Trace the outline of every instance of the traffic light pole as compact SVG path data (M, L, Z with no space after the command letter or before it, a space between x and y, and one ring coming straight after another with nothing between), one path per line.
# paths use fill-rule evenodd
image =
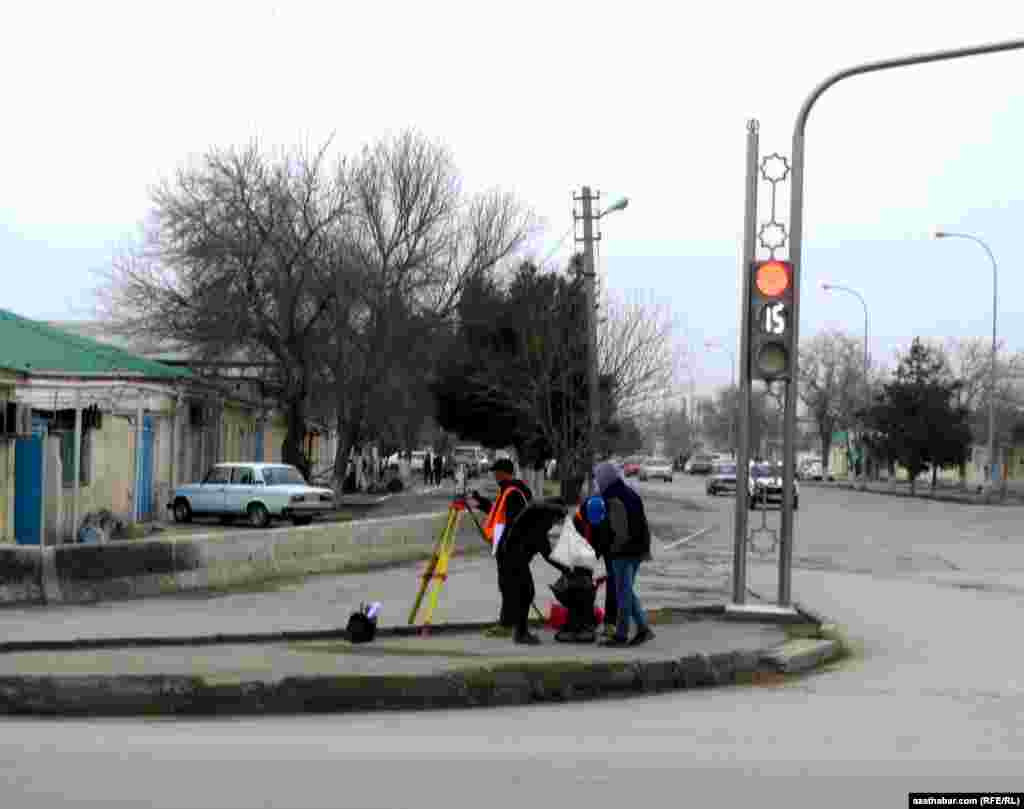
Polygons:
M758 121L750 120L747 126L744 227L743 232L743 250L740 267L742 294L741 336L738 417L737 422L735 519L734 524L733 605L745 604L748 519L751 391L750 346L750 292L751 278L750 267L755 257L756 247L758 166L759 148Z
M862 64L836 72L817 85L803 103L795 123L792 144L792 180L790 204L790 241L789 260L793 268L793 294L792 319L794 346L798 346L799 307L802 249L803 190L806 123L812 107L825 91L842 80L853 76L894 68L1020 49L1024 49L1024 40L1012 40L966 48L939 51ZM789 605L791 600L791 570L793 531L793 485L795 460L795 433L796 385L799 358L797 351L792 359L792 380L787 383L784 428L783 505L780 540L779 606Z

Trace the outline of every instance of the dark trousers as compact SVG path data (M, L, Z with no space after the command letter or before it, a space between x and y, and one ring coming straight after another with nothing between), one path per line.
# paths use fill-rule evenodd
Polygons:
M605 612L604 622L606 626L612 626L616 624L618 613L618 608L617 589L611 561L608 557L604 557L604 563L606 571L605 592L605 604L604 608Z
M501 625L514 628L517 635L527 634L528 630L529 612L535 597L535 587L529 564L517 559L499 556L498 565L499 588L501 592L502 600L500 619Z

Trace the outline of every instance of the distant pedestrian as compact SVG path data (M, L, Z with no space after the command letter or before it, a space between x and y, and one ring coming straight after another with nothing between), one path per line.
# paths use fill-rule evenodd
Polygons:
M614 582L616 588L618 613L615 635L604 643L609 646L639 645L653 639L654 635L648 625L646 613L635 591L635 580L641 562L650 560L651 536L642 501L639 494L626 483L618 467L610 463L601 463L595 470L595 480L598 492L606 502L608 524L611 531L611 544L607 555L611 560ZM637 624L637 633L631 641L628 637L630 619Z
M436 455L433 460L433 481L436 486L440 486L442 482L442 475L444 463L444 458L440 455Z
M424 484L428 486L431 482L432 472L432 457L429 451L427 452L424 458L424 465L423 469L424 477Z

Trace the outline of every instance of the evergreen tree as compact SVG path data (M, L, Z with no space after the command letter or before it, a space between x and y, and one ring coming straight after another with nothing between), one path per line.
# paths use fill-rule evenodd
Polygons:
M900 358L893 382L884 386L883 391L866 415L869 432L869 444L874 452L892 462L898 462L908 470L912 492L916 492L916 479L922 472L932 469L934 486L937 469L961 465L964 461L970 441L969 412L957 402L960 382L954 379L942 354L915 338L908 353Z

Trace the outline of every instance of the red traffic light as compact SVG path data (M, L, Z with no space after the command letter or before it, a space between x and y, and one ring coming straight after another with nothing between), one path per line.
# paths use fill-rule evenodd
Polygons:
M755 275L755 283L758 290L762 295L769 297L778 297L790 287L791 265L787 262L772 260L758 264Z

